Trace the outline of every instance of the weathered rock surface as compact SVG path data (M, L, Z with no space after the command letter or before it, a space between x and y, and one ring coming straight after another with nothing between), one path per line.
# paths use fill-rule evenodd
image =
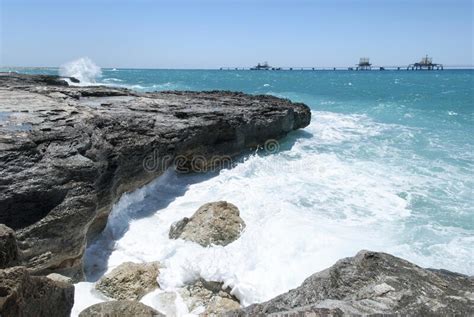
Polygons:
M95 288L108 297L120 300L139 300L148 293L159 287L157 280L160 267L159 262L139 263L125 262L120 265L103 277L97 282Z
M25 267L11 267L0 271L0 316L8 317L12 316L32 317L69 316L74 302L74 288L73 284L54 281L46 277L35 276L31 276Z
M162 174L164 170L173 164L173 159L180 158L178 164L183 171L218 165L229 156L237 155L270 139L279 138L291 131L309 125L311 113L307 106L270 96L254 96L229 92L185 92L137 93L124 89L101 87L71 87L64 81L55 77L0 73L0 221L16 231L18 246L22 256L22 263L37 273L46 274L55 272L80 278L82 273L82 259L87 237L92 237L103 229L112 206L120 197L122 193L136 189Z
M78 317L128 317L132 316L143 317L165 317L165 316L152 308L140 302L136 301L129 301L121 300L119 301L112 301L95 304L87 308L80 313Z
M186 286L178 291L186 304L190 312L191 312L199 307L204 307L204 311L198 315L202 316L206 316L210 317L219 316L228 311L232 311L240 308L240 303L236 297L230 294L230 289L223 289L223 283L219 282L207 281L200 279L194 283Z
M69 277L60 274L54 273L50 273L52 274L48 274L46 277L54 281L66 283L73 283L73 279Z
M375 314L421 316L468 316L474 314L474 289L473 278L452 272L423 269L407 261L388 254L368 251L361 251L354 257L342 259L330 268L315 274L306 279L301 286L264 303L252 305L242 310L229 313L228 316L264 316L270 314L291 311L303 307L338 309L345 314L353 314L368 315Z
M203 246L208 246L212 244L220 245L224 246L234 241L239 237L241 232L245 227L245 223L240 217L240 213L237 207L230 203L223 201L219 201L205 204L196 211L190 219L186 217L172 225L168 236L172 239L176 239L180 238L186 240L195 242Z
M16 264L18 260L18 251L16 239L14 230L0 223L0 269L12 266Z

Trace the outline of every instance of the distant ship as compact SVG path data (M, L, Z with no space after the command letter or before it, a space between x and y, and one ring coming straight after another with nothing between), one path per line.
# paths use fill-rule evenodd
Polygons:
M269 66L267 62L262 63L264 64L258 63L258 65L251 68L249 69L252 70L281 70L281 68L277 68Z

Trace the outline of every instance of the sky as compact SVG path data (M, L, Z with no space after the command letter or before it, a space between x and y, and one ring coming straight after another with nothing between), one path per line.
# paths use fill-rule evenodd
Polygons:
M0 66L58 66L81 57L88 57L101 67L156 68L197 68L248 67L267 60L272 66L291 67L315 67L352 66L362 57L369 57L374 65L404 65L418 61L425 54L432 56L434 61L448 65L474 65L473 48L473 0L274 0L134 0L43 0L0 0Z

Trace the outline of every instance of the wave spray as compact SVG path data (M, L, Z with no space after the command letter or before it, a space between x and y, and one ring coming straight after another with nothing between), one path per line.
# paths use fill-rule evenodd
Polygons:
M102 74L101 68L95 64L92 60L87 57L83 57L76 60L67 63L61 66L59 73L62 76L69 77L73 77L79 80L81 84L97 83L95 82Z

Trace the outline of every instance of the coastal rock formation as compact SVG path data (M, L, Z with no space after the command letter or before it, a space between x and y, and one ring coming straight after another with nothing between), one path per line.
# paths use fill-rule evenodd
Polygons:
M0 73L0 221L15 230L23 264L35 273L44 274L55 272L80 279L82 275L82 258L87 239L93 237L104 228L112 206L124 192L132 191L154 179L174 164L182 171L197 171L220 166L234 156L262 144L267 140L281 137L294 130L308 126L311 114L307 106L270 96L254 96L230 92L182 92L138 93L125 89L102 87L72 87L58 77Z
M178 291L186 304L189 311L192 311L199 307L204 307L204 311L199 316L208 316L210 317L219 316L228 311L232 311L240 308L240 304L237 298L230 294L230 289L223 289L223 283L219 282L207 281L200 279L192 284L186 286Z
M47 317L53 316L58 317L65 317L69 316L74 302L74 285L67 283L54 281L46 277L35 276L31 276L25 267L11 267L0 271L0 316Z
M306 279L301 286L264 303L252 305L241 310L230 313L227 316L264 316L274 313L292 312L305 309L318 308L338 309L335 313L342 311L346 315L366 315L375 314L421 316L466 316L474 314L474 287L473 278L443 270L430 270L421 268L409 262L385 253L361 251L356 256L340 260L330 268L315 274Z
M15 232L10 228L0 223L0 269L12 266L18 261L18 250L15 236Z
M240 217L238 208L233 204L223 201L219 201L205 204L198 209L191 218L185 218L173 224L170 229L169 236L172 240L180 238L186 240L195 242L203 246L208 246L212 244L220 245L224 246L234 241L239 237L241 232L245 227L245 223Z
M94 287L108 297L120 300L139 300L146 294L159 287L157 280L160 267L159 262L139 263L125 262L114 269L109 273L100 279Z
M101 316L114 317L136 316L145 317L165 317L165 316L152 308L140 302L136 301L129 301L121 300L119 301L112 301L95 304L87 308L80 313L78 317L103 317Z

